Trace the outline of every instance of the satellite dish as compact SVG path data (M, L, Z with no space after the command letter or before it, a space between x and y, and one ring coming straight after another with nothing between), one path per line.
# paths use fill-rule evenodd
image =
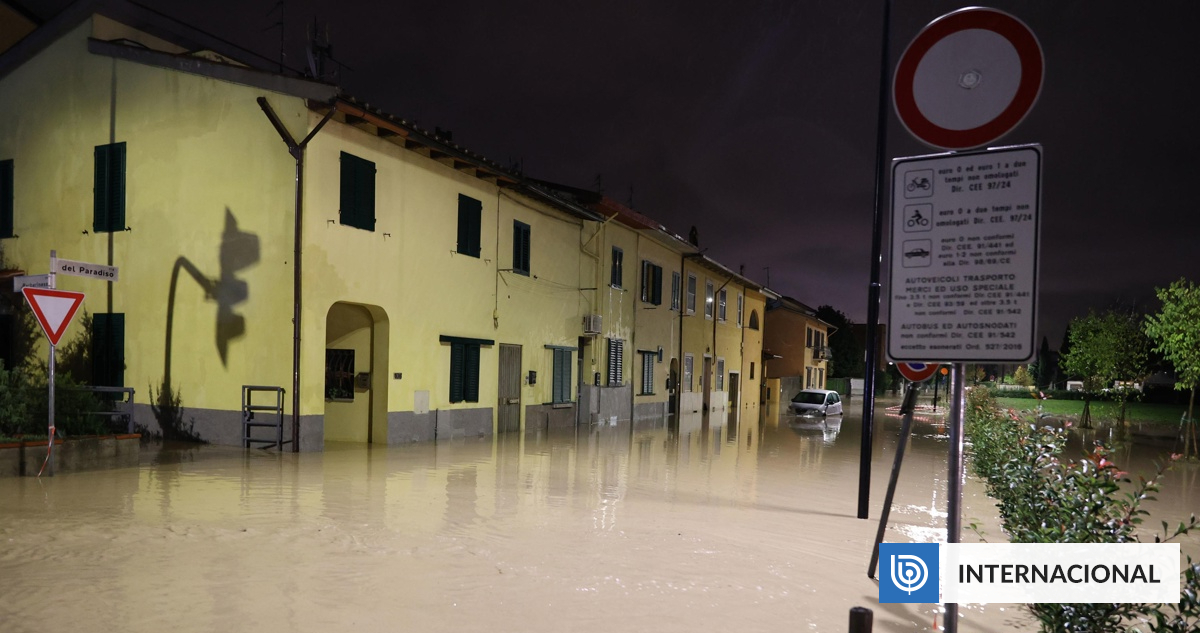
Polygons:
M1007 134L1021 122L1037 100L1043 82L1044 60L1040 43L1025 24L1010 14L990 8L974 7L951 12L934 20L913 39L897 64L893 85L893 103L898 116L910 133L919 140L935 148L961 150L984 146Z

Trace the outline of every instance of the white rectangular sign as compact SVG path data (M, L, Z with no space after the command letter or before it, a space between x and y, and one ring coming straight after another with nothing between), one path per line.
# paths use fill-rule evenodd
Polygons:
M39 275L32 275L18 276L13 279L13 292L19 293L21 289L26 287L39 288L54 288L55 284L52 274L43 274Z
M1028 145L982 151L894 159L893 166L892 216L888 329L888 357L895 361L932 362L1026 362L1035 355L1041 175L1041 146Z
M69 260L58 258L51 258L51 273L58 273L75 276L94 278L112 282L118 281L118 267Z
M1179 543L1131 543L1099 544L1055 543L1023 544L1001 543L974 543L970 544L942 544L940 548L941 599L948 603L1115 603L1123 602L1178 603L1181 589Z

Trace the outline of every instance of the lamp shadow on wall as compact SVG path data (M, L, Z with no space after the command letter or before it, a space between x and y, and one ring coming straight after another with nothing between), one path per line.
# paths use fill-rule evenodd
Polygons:
M245 335L246 329L245 317L235 312L235 308L249 299L249 287L247 282L236 277L241 271L257 263L261 257L260 241L258 235L239 230L237 218L226 206L224 226L219 247L219 270L216 278L210 278L185 257L178 257L172 269L169 291L164 353L164 367L163 390L170 390L172 383L173 324L176 304L176 294L181 271L188 273L204 292L206 301L216 301L215 327L215 344L223 366L227 366L229 347L232 341Z

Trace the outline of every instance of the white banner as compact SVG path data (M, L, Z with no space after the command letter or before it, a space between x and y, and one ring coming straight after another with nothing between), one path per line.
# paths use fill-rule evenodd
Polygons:
M980 543L976 544L942 544L939 553L943 603L1178 603L1180 596L1180 547L1178 543L1067 544L1035 544Z

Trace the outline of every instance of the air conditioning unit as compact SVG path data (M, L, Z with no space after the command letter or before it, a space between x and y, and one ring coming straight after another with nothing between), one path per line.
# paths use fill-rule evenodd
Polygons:
M598 314L588 314L583 316L583 329L585 334L600 334L602 330L602 317Z

